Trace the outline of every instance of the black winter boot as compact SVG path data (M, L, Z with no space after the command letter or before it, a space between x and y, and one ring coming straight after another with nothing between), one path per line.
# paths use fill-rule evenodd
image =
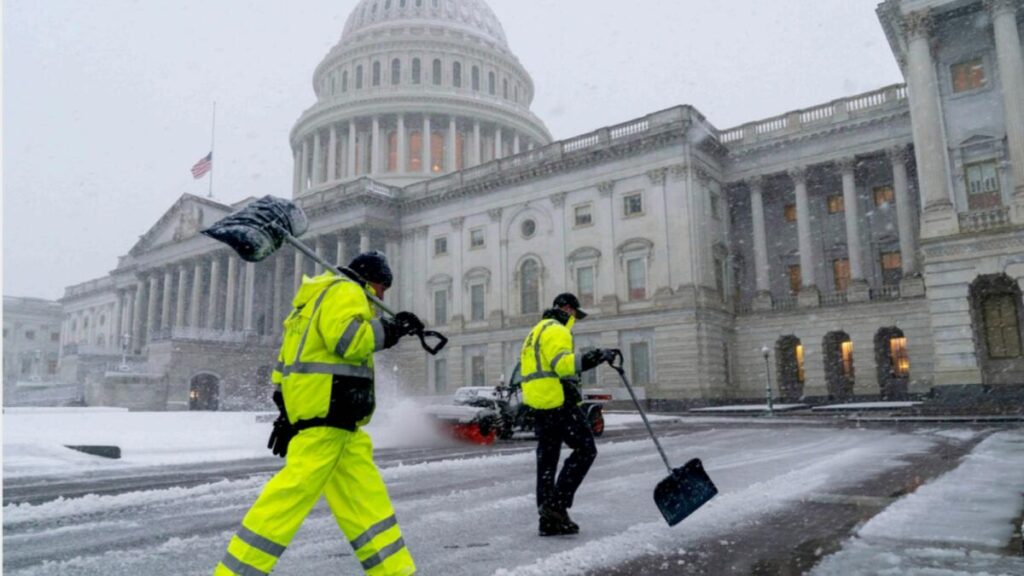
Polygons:
M579 533L579 526L570 519L565 509L558 509L547 506L541 506L539 510L540 517L539 524L539 532L540 536L562 535L570 535Z

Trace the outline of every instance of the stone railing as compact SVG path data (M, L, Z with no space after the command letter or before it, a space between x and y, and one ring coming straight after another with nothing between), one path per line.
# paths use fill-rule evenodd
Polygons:
M173 327L175 328L157 330L151 336L150 341L162 341L171 339L226 343L246 343L251 333L243 331L228 331L213 329L186 327Z
M1009 216L1009 207L1005 206L1002 206L993 208L981 210L976 210L959 214L959 223L961 232L975 232L1005 227L1011 224Z
M772 304L772 311L785 311L797 309L797 297L794 295L787 295L789 296L773 297Z
M101 345L89 344L64 344L62 353L64 356L81 355L106 355L121 354L120 348L114 348Z
M820 295L820 304L822 307L831 306L837 306L846 304L848 302L847 293L844 291L837 291L835 292L822 292Z
M807 109L793 111L774 117L719 131L718 136L719 141L724 144L736 143L746 144L799 132L805 129L812 129L870 115L878 112L906 106L907 90L904 84L889 86L870 92L837 100Z
M358 179L346 182L336 181L320 182L301 192L299 201L305 206L317 205L327 202L339 200L348 196L363 193L369 193L379 195L386 198L394 198L398 196L398 189L379 183L367 176L363 176Z
M870 288L869 295L870 300L892 300L899 299L901 295L899 285L884 285L877 288Z

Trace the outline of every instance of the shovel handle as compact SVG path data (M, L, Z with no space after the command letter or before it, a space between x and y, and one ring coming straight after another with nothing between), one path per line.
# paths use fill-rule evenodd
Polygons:
M449 341L444 335L439 332L431 330L424 330L415 334L420 338L422 348L431 355L435 355L441 351ZM427 342L427 338L437 338L437 343L432 347Z
M608 363L619 375L631 397L663 461L670 475L673 473L673 469L662 446L661 445L645 413L626 376L623 368L624 360L621 351L616 351L616 355Z

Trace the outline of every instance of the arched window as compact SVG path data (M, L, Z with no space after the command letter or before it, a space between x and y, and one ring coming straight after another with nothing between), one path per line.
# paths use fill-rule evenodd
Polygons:
M398 170L397 147L397 132L392 131L388 135L388 149L387 172L395 172Z
M348 91L348 72L347 70L342 72L342 76L341 89L343 93Z
M372 73L372 86L380 86L381 80L381 65L379 61L375 61L373 64Z
M474 65L471 70L471 80L472 88L475 92L480 90L480 77L479 68Z
M462 67L460 62L453 62L453 86L458 88L462 86Z
M418 172L422 171L422 132L416 131L409 134L408 148L407 169L408 172Z
M805 379L804 362L804 349L801 340L792 334L778 338L775 348L776 370L776 378L784 400L789 401L798 401L803 395L803 388Z
M532 258L527 260L521 265L519 282L520 294L520 310L521 314L532 314L540 312L540 269L539 264Z
M355 88L358 90L363 88L363 66L359 64L356 68L355 77L355 84L356 84Z
M444 159L445 155L444 142L444 138L440 132L432 132L431 139L431 173L441 173L444 169Z
M496 89L496 78L493 71L488 73L488 91L490 95L495 95Z
M854 369L853 346L850 336L845 331L836 331L827 333L823 341L823 348L825 372L830 399L844 399L849 397L853 394L855 373Z
M507 100L509 98L509 94L508 81L507 79L503 79L503 98Z
M412 84L420 84L421 80L421 63L419 58L414 58L412 61Z
M401 61L396 58L392 60L391 67L391 85L397 85L400 83L401 75Z
M432 81L434 85L440 85L442 81L442 64L440 59L434 59L432 65Z

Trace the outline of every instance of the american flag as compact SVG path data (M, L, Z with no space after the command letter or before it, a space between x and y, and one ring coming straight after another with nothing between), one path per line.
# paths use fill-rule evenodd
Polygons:
M199 179L212 170L212 151L202 158L193 165L191 169L191 173L195 179Z

